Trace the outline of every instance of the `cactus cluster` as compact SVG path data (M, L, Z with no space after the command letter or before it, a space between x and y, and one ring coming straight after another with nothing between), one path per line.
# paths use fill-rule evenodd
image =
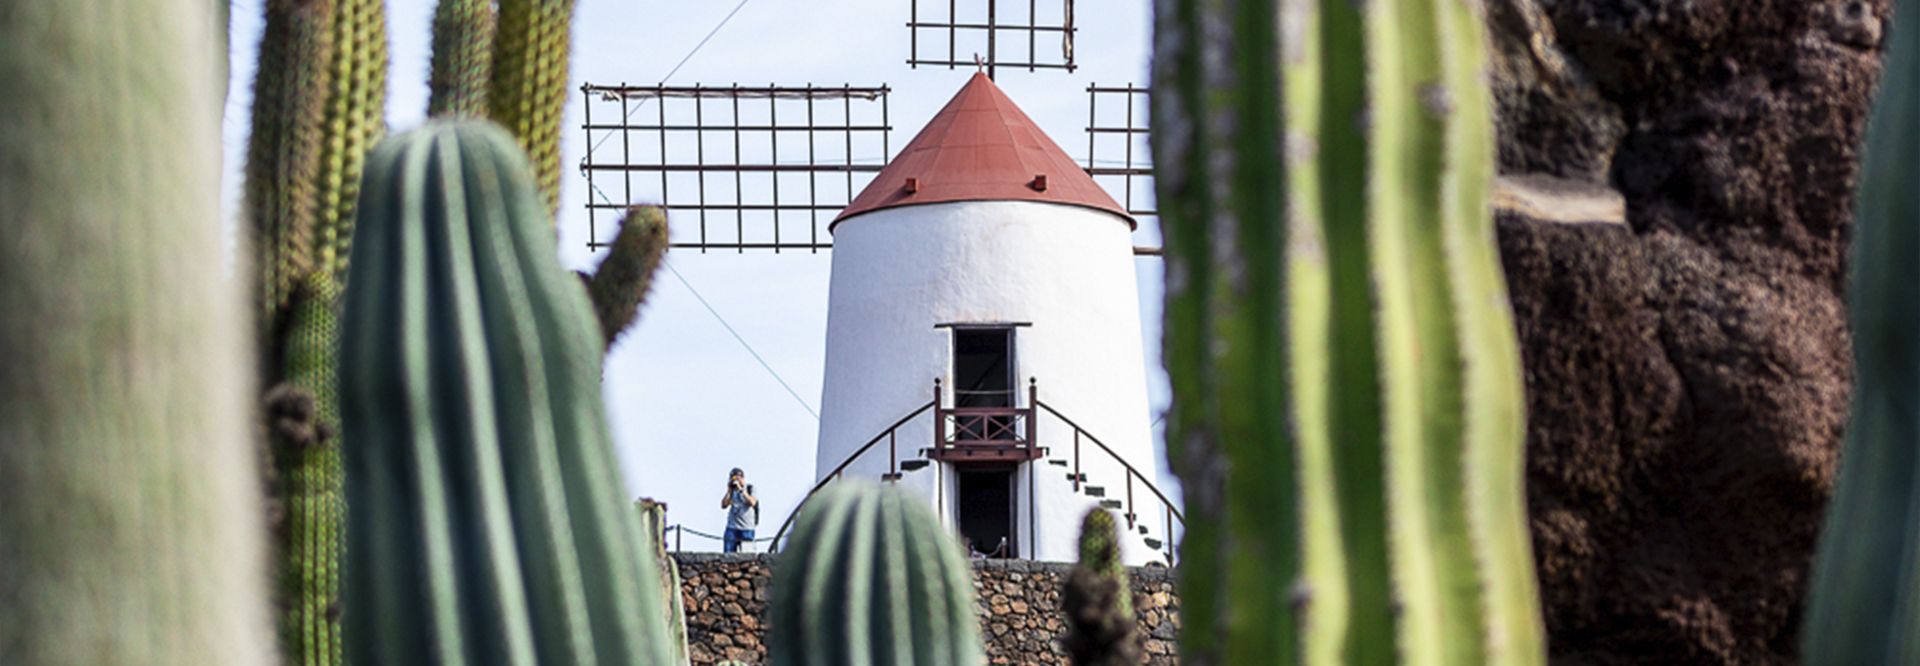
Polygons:
M385 5L379 0L274 0L266 2L244 194L246 212L255 234L260 289L260 369L268 405L268 479L283 650L294 662L306 664L339 664L342 646L338 628L339 559L344 511L338 449L331 437L338 431L334 376L340 285L345 276L362 165L367 152L384 130L387 48Z
M789 666L866 666L872 664L978 664L984 662L969 567L960 547L939 523L924 502L895 487L847 481L833 484L807 501L792 536L775 565L774 586L768 609L770 661Z
M348 656L364 664L466 663L663 664L670 661L649 540L623 499L599 391L600 338L583 290L559 267L548 218L522 154L509 135L484 121L436 122L383 143L369 160L342 325L341 384L350 531L346 583Z
M0 250L0 527L0 664L265 665L272 651L256 501L257 486L249 443L248 319L221 258L226 244L220 218L222 42L217 4L200 0L66 0L6 4L0 16Z
M1074 666L1129 666L1141 663L1128 579L1121 558L1115 518L1105 508L1095 507L1082 518L1077 564L1069 573L1062 594L1062 604L1068 623L1068 633L1064 644Z
M493 0L441 0L437 6L433 21L430 78L429 116L434 118L453 117L485 117L496 19Z
M1920 282L1920 198L1914 187L1920 175L1920 24L1910 12L1920 9L1914 2L1901 2L1896 13L1904 20L1893 27L1883 78L1884 88L1870 123L1858 202L1851 304L1857 381L1835 494L1816 561L1803 641L1806 663L1861 664L1920 664L1920 590L1914 586L1914 554L1920 545L1920 463L1920 308L1913 291Z
M1157 13L1153 108L1159 199L1167 236L1166 360L1173 389L1168 458L1183 478L1189 519L1183 550L1183 651L1201 663L1539 664L1546 658L1523 507L1523 398L1516 343L1486 201L1494 155L1481 4L1451 0L1314 1L1217 3L1163 0Z

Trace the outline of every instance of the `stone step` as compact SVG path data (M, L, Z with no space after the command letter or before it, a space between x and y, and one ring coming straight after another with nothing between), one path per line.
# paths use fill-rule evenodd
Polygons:
M1089 496L1098 498L1105 497L1104 491L1104 487L1087 485L1083 487L1083 492Z
M1161 550L1163 543L1160 539L1150 538L1143 539L1143 541L1150 549L1157 550Z
M901 461L900 466L901 470L906 471L916 471L924 468L928 466L930 461L923 459L910 459Z
M1123 504L1119 499L1105 499L1100 502L1100 506L1110 509L1117 510L1122 508Z
M1064 460L1056 459L1049 459L1047 462L1050 464L1061 467L1065 467L1068 466L1068 461Z

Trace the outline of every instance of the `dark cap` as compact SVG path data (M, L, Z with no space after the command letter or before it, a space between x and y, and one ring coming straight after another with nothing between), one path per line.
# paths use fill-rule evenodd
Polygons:
M744 472L741 468L735 467L731 471L729 476L744 476Z

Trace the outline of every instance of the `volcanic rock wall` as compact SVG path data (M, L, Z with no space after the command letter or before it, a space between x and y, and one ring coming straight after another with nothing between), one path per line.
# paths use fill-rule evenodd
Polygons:
M1861 137L1876 82L1889 8L1887 0L1489 0L1499 118L1501 172L1499 235L1525 362L1529 412L1528 499L1551 650L1556 664L1776 664L1796 662L1797 633L1813 548L1830 492L1847 409L1851 371L1844 290L1851 207Z
M681 553L674 556L679 563L692 664L701 665L732 659L751 664L766 664L766 603L771 591L769 555L727 555ZM1012 560L975 561L974 582L981 628L990 664L1067 664L1066 654L1059 641L1067 629L1059 605L1060 589L1070 565ZM1162 566L1128 569L1147 664L1177 664L1175 644L1178 624L1178 602L1171 575Z

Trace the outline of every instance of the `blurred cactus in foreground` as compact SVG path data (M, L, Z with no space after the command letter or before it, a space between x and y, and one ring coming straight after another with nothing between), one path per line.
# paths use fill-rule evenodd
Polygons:
M46 664L248 665L273 663L248 421L251 386L242 295L223 271L219 196L223 43L216 4L196 0L10 2L0 12L0 221L0 498L0 663L27 666Z
M509 135L483 121L437 122L384 142L369 160L343 325L341 369L349 518L346 612L348 655L361 664L671 664L650 543L620 487L599 389L601 342L584 291L558 264L551 225L523 156Z
M1062 604L1068 623L1068 633L1064 642L1074 666L1116 666L1137 664L1141 661L1128 579L1122 562L1115 520L1104 508L1095 507L1083 518L1079 540L1079 561L1070 572L1061 595Z
M256 238L255 262L263 295L259 316L261 377L266 396L268 473L267 478L283 655L292 664L323 666L341 663L339 584L345 513L340 466L335 376L340 285L346 277L361 170L367 153L384 130L387 58L386 9L383 0L268 0L254 90L253 125L246 172L245 209Z
M768 609L770 663L779 666L867 666L873 664L984 664L984 654L974 609L971 570L961 550L923 501L894 487L845 481L830 485L807 501L791 538L775 563L774 586Z
M1183 652L1188 664L1385 664L1540 664L1545 655L1523 500L1523 399L1517 348L1486 200L1494 154L1481 5L1447 0L1303 0L1225 3L1161 0L1157 12L1153 109L1159 200L1167 237L1166 360L1173 388L1168 457L1183 479L1190 522L1182 550Z
M1815 565L1804 639L1804 658L1808 664L1884 665L1920 663L1920 587L1916 587L1916 552L1920 552L1920 402L1920 303L1914 290L1920 285L1920 140L1920 22L1915 2L1900 2L1896 13L1881 93L1871 121L1859 194L1851 297L1856 375L1852 414L1833 501Z

